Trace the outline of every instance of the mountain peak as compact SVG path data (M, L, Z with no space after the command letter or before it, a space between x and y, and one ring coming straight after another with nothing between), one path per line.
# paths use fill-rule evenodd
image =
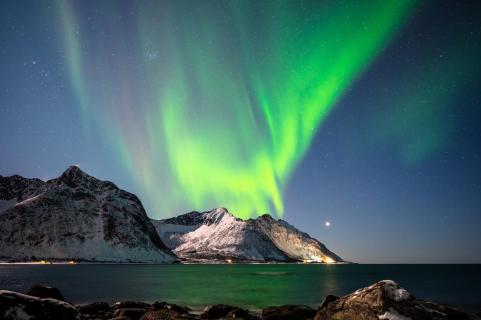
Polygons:
M230 213L226 208L220 207L219 207L203 213L202 215L203 215L207 224L218 223L219 223L226 218L227 219L232 220L236 219L233 214Z
M18 260L28 259L32 256L66 260L75 259L112 262L127 262L132 261L147 262L171 262L175 259L170 250L166 248L146 214L140 200L134 195L115 186L112 182L99 180L89 175L76 166L71 166L58 177L45 182L32 179L0 179L0 200L10 200L0 208L0 256Z
M266 213L265 213L261 215L257 218L259 219L274 220L275 220L270 214Z
M341 258L329 250L319 241L300 231L283 220L277 220L268 214L249 219L238 219L224 208L215 208L209 211L189 213L176 217L153 222L163 242L181 258L193 262L199 262L211 260L220 262L231 261L268 261L291 262L295 261L312 262L324 262L329 263L342 262Z
M68 176L72 177L77 176L89 176L88 174L81 170L79 166L75 165L70 165L62 174L62 176Z
M84 172L78 166L70 165L58 178L51 180L57 184L64 184L70 187L75 187L86 182L93 181L100 181Z
M209 211L209 212L220 215L222 214L226 214L231 215L233 214L229 212L227 208L223 207L217 207L219 208L215 208Z

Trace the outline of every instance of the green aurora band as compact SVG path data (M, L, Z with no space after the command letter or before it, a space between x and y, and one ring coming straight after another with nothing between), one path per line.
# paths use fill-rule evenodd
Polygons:
M150 215L157 217L178 214L180 209L205 209L217 206L226 206L237 216L244 218L268 212L283 216L283 192L290 177L308 149L316 132L343 94L384 48L413 11L413 1L346 1L335 5L292 1L278 2L262 1L258 3L245 1L202 2L194 12L187 2L140 2L132 6L133 24L123 23L118 14L117 3L101 3L101 9L88 21L79 17L86 12L75 3L59 1L58 6L65 58L72 86L84 121L102 127L124 167L139 186ZM91 26L106 31L92 35Z

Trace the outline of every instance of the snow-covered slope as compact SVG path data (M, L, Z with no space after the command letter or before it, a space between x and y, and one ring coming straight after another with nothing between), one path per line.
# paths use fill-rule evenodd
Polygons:
M109 262L172 262L177 259L163 243L145 212L139 199L134 195L118 188L111 182L99 180L83 172L77 166L71 166L60 177L44 182L38 179L28 179L18 176L0 177L0 257L4 259L17 260L46 259L70 259Z
M170 248L182 259L189 261L204 261L224 262L229 260L238 261L257 261L261 262L272 261L286 262L291 261L326 262L342 262L342 259L330 251L321 243L307 234L299 231L285 221L273 219L270 215L264 215L254 219L244 220L236 218L224 208L219 208L204 212L193 212L168 219L152 221L164 243Z

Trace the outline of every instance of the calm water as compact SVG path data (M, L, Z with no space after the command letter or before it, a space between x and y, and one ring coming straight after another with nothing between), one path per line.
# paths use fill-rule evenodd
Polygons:
M24 292L33 282L57 286L67 299L75 303L104 300L110 302L121 300L166 301L187 305L198 308L215 303L226 303L248 308L257 309L270 305L289 304L307 304L316 307L326 294L343 295L382 279L393 279L419 298L425 298L472 310L481 310L481 265L36 265L32 266L20 265L0 265L0 288Z

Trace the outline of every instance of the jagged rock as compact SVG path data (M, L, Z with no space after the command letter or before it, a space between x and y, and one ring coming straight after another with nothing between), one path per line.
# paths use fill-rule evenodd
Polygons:
M198 318L193 315L184 313L180 313L176 311L167 309L161 309L157 310L151 310L146 312L140 319L141 320L191 320L196 319Z
M246 317L245 319L252 319L247 317L251 316L248 311L235 306L228 305L222 304L216 304L218 305L213 305L205 308L203 313L200 315L201 319L223 319L229 317L229 319L233 319L233 317L239 316L239 318Z
M250 313L250 312L244 309L238 308L231 311L226 315L224 319L227 320L239 319L246 320L257 320L258 318Z
M315 317L315 320L338 320L342 319L359 320L377 320L381 319L392 320L396 319L401 320L413 319L418 320L468 320L469 318L466 314L452 308L429 302L417 300L407 291L391 280L385 280L376 283L368 287L360 289L350 294L340 298L330 303L325 307L319 310Z
M263 309L262 314L262 320L295 320L312 319L316 314L316 310L304 305L284 305L282 306L273 306Z
M146 312L146 308L120 308L116 310L115 310L113 314L113 319L122 319L137 320L141 318Z
M63 296L59 290L55 287L45 286L37 284L36 284L29 288L29 290L25 293L28 295L37 297L42 298L50 298L58 300L65 301L64 297Z
M165 302L155 302L152 306L154 310L166 309L175 311L181 314L186 314L190 312L191 311L190 308L183 306L178 305L176 304L172 304Z
M321 243L307 234L300 231L283 220L276 220L267 214L254 219L243 220L235 217L224 208L218 208L205 212L192 212L172 218L161 220L152 220L163 242L181 258L188 261L197 262L211 262L224 263L258 261L262 262L271 261L294 262L298 261L309 262L343 262L341 258L329 250Z
M110 305L106 302L94 302L89 304L81 305L77 306L77 308L81 314L89 315L93 315L106 314L110 312Z
M330 294L326 296L322 302L319 308L321 309L326 307L329 303L336 301L336 300L340 298L338 296L330 295Z
M136 309L146 309L144 310L151 309L152 307L152 305L144 302L134 301L120 301L122 302L117 302L112 306L112 310L115 311L119 309L135 308Z
M75 307L66 302L49 298L40 298L6 290L0 290L0 319L5 320L27 319L32 320L75 320L80 319L80 314Z
M76 166L71 166L59 177L45 182L38 179L28 179L17 176L7 177L0 177L0 257L10 261L49 260L82 260L102 262L139 262L170 263L177 260L171 251L163 243L147 215L140 201L135 195L120 189L113 182L99 180L85 173Z

